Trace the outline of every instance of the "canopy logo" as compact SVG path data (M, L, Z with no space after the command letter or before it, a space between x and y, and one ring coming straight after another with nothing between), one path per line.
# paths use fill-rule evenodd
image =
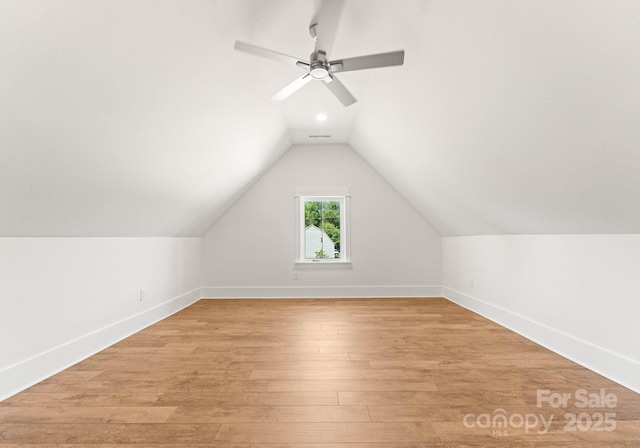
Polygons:
M477 428L492 429L492 436L507 436L510 428L518 429L523 427L526 433L536 429L538 434L544 434L548 432L554 417L552 413L546 421L544 414L535 414L531 413L523 414L515 413L508 415L506 409L498 408L492 414L486 413L476 415L474 414L466 414L463 420L465 427L470 428Z
M549 407L553 409L565 409L572 407L589 412L566 412L556 420L564 422L563 431L612 431L616 429L615 412L601 412L617 407L617 395L601 389L597 392L590 392L585 389L579 389L573 393L553 393L548 389L538 389L536 394L537 400L537 408ZM548 433L557 414L553 413L546 415L542 413L508 413L504 408L497 408L492 413L466 414L463 419L463 424L468 428L475 428L490 429L492 436L499 437L508 436L510 430L523 430L527 434L533 432L540 434Z

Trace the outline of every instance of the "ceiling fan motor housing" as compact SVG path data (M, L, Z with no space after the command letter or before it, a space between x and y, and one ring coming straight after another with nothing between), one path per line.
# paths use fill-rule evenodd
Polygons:
M326 52L320 50L311 54L310 59L310 63L309 72L312 78L318 80L322 80L328 76L329 72L329 65L326 59Z

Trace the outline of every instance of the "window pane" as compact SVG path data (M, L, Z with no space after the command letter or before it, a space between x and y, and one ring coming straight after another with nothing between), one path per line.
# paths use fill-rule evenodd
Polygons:
M305 213L305 259L336 258L340 258L340 201L304 201Z

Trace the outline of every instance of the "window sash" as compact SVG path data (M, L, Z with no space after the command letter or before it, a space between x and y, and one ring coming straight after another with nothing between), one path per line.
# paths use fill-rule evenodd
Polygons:
M304 196L300 198L300 218L299 216L300 250L299 259L304 260L318 262L334 262L338 260L346 259L346 244L342 244L346 240L345 197L341 196ZM339 206L340 220L340 238L339 242L340 248L340 258L331 257L325 258L307 258L306 211L306 202L338 202ZM326 233L324 228L317 227L324 233ZM322 248L324 250L324 243Z

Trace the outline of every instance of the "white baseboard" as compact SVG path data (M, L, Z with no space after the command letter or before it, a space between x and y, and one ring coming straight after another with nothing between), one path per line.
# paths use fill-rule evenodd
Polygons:
M171 315L192 304L200 299L200 287L154 307L72 340L15 364L0 370L0 401L5 399L73 365L131 335Z
M443 287L443 296L453 302L485 317L533 341L546 348L640 394L640 363L583 340L510 311L447 287Z
M202 298L325 298L384 298L407 297L442 297L442 288L438 286L300 286L290 287L286 286L280 287L268 286L264 287L202 287Z

